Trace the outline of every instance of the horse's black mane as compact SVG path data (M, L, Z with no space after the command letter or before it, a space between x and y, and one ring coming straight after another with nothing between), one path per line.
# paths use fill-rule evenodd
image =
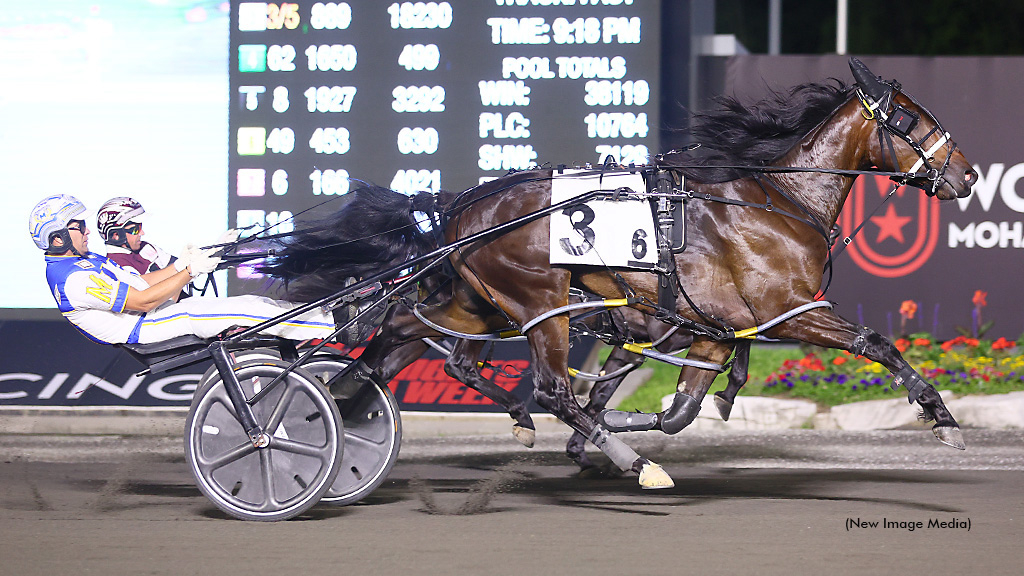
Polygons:
M685 166L680 169L687 177L699 182L714 183L732 180L751 174L737 169L712 168L712 166L768 166L787 152L803 137L849 98L852 89L841 81L833 78L829 82L801 84L788 90L771 90L768 96L755 104L745 105L734 97L720 96L712 99L716 106L710 111L694 114L688 132L693 142L702 144L697 150L666 154L662 164ZM709 166L702 169L690 166Z

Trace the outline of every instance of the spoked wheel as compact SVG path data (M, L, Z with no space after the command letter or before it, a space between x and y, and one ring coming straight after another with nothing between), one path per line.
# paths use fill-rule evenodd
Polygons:
M341 506L355 503L370 494L385 481L399 456L402 432L401 419L398 403L392 392L386 387L366 385L350 398L336 401L342 416L345 448L337 478L320 501ZM350 358L326 347L301 367L325 385L351 362ZM279 351L261 348L234 352L235 362L246 362L254 359L279 358ZM202 384L217 377L216 368L211 368L203 377Z
M341 416L333 399L317 380L300 367L292 371L252 408L256 421L270 438L265 448L254 448L235 413L224 386L219 377L210 378L196 393L186 421L185 440L186 457L200 490L221 510L234 517L247 520L272 521L288 519L304 512L318 502L335 481L342 462L344 439ZM285 370L289 363L271 359L254 359L236 365L235 373L247 398L251 397Z
M321 500L336 505L350 505L370 494L385 481L398 458L402 434L400 413L397 401L390 389L371 384L363 386L349 398L336 401L344 423L345 451L337 478ZM347 366L350 360L336 355L318 355L302 367L324 383Z

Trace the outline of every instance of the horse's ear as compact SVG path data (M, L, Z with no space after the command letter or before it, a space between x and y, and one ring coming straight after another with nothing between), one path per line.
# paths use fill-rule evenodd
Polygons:
M887 91L886 85L881 82L879 78L872 73L865 64L855 57L850 57L849 64L853 76L860 89L876 102L881 100L885 95Z

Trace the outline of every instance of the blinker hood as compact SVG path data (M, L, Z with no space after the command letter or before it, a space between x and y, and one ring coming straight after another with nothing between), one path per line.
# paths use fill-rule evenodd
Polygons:
M879 80L879 78L872 73L865 64L855 57L850 57L849 64L853 76L860 89L875 102L880 102L889 88Z

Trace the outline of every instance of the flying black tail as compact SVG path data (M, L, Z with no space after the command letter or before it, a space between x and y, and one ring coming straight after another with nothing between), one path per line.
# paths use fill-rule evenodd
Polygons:
M433 248L432 240L419 230L412 210L425 202L419 196L432 197L428 192L411 197L379 186L368 185L349 192L339 210L323 218L297 226L294 232L279 238L276 256L260 267L258 271L285 281L288 298L299 301L311 301L342 290L348 278L362 278L393 268Z

